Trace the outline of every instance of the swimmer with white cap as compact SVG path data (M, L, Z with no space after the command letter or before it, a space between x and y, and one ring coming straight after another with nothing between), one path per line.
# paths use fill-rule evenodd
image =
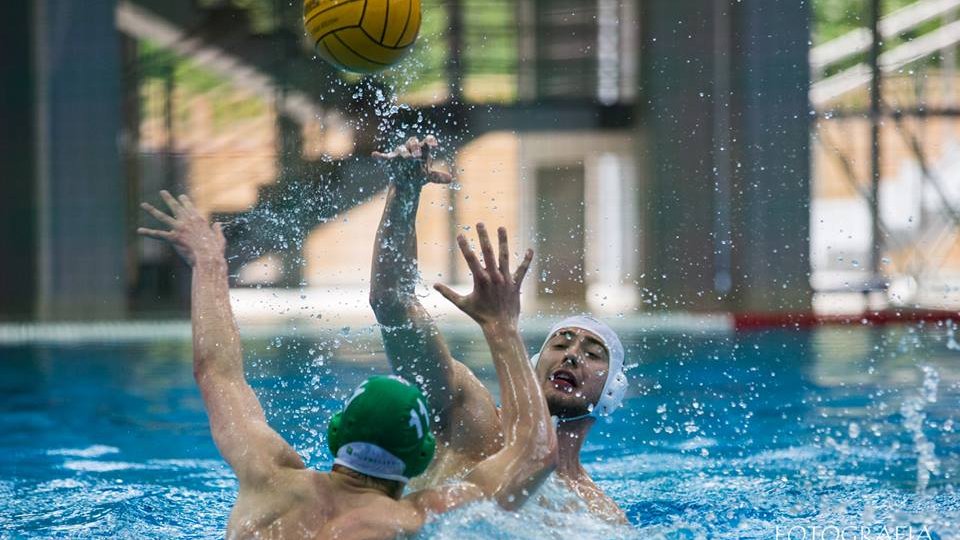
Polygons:
M162 190L169 214L145 203L141 206L165 227L161 229L139 228L139 234L169 243L192 269L192 314L194 353L194 374L208 415L214 443L237 477L240 488L227 525L226 538L386 539L412 536L432 517L480 500L491 500L508 510L515 510L535 492L557 464L557 438L540 386L528 362L517 326L520 309L520 286L533 254L529 252L515 272L508 272L509 258L502 259L499 269L475 273L475 282L483 285L466 297L451 293L451 299L483 328L504 393L504 420L512 425L499 450L477 463L457 481L404 493L408 481L426 470L433 457L437 441L431 433L431 418L420 390L398 376L372 377L359 386L327 426L327 441L335 460L329 472L309 469L294 448L268 424L264 410L244 374L241 340L230 305L224 237L220 224L209 224L185 194L177 199ZM521 397L529 399L522 407L515 402Z
M504 423L489 391L464 364L453 358L432 317L421 304L415 292L418 275L415 223L421 189L428 183L447 184L452 176L433 167L432 156L438 141L430 135L422 141L412 138L391 153L377 153L373 155L388 162L393 170L383 217L377 234L372 263L370 302L381 328L386 351L395 373L420 383L435 419L434 430L438 441L436 458L416 485L438 485L462 475L482 459L502 448L504 431L512 428ZM563 320L552 328L539 353L532 360L551 414L558 419L559 462L555 474L599 516L613 523L628 522L619 506L593 482L580 463L580 450L597 417L609 415L619 407L628 385L624 372L624 348L613 329L593 317L579 316ZM484 225L476 225L486 266L496 265L496 257ZM505 256L506 230L499 230L501 257ZM449 298L451 291L441 286L437 288Z

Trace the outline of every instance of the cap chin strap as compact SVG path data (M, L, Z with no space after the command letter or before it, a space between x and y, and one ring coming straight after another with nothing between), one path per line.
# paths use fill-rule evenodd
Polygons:
M592 410L591 412L581 415L573 417L567 418L557 417L557 421L560 423L565 423L583 419L591 417L596 418L597 416Z

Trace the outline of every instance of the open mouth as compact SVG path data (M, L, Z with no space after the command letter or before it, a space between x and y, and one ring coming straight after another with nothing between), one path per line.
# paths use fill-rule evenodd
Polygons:
M566 370L556 370L550 377L551 383L552 381L555 387L561 390L569 392L578 386L578 383L575 376L570 372Z

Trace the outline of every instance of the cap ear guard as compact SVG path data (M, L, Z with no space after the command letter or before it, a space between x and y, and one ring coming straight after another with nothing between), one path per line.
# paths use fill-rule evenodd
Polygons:
M420 436L419 441L412 453L408 452L403 452L406 456L404 474L409 478L420 475L427 469L433 458L436 446L436 439L432 432L430 424L429 413L422 396L416 399L416 411L411 410L411 415L417 418L411 420L411 424L416 423L423 422L423 432L417 427L417 432ZM405 381L404 384L410 384Z
M628 381L626 375L622 370L618 370L613 376L608 378L600 397L592 413L595 416L607 416L613 413L621 405L628 386Z
M428 467L431 462L435 452L436 444L436 440L432 432L428 431L421 441L419 451L419 459L412 460L407 466L404 472L405 476L411 478L422 474Z
M342 444L341 432L340 428L343 416L342 412L337 412L330 420L327 431L327 437L328 447L332 455L336 456Z

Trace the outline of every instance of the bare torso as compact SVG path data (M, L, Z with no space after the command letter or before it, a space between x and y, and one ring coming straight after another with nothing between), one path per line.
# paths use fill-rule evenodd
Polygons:
M458 363L457 367L462 387L459 393L464 403L454 407L445 426L440 426L437 449L434 459L427 471L411 483L411 487L420 488L440 485L461 478L478 463L501 448L503 444L502 426L500 413L490 393L467 367ZM590 511L610 523L627 523L624 513L614 501L602 491L579 464L579 458L572 460L563 455L565 448L560 445L561 463L573 461L577 464L566 470L559 468L553 473L568 489L579 497Z
M417 531L423 524L426 515L407 499L396 500L377 490L361 486L337 473L325 473L307 469L283 471L266 487L254 492L241 490L230 517L227 530L227 538L234 539L250 538L379 539L393 538Z
M605 520L614 523L627 524L626 517L618 505L584 472L578 475L565 475L555 472L559 479L586 504L587 509L594 514L600 516Z

